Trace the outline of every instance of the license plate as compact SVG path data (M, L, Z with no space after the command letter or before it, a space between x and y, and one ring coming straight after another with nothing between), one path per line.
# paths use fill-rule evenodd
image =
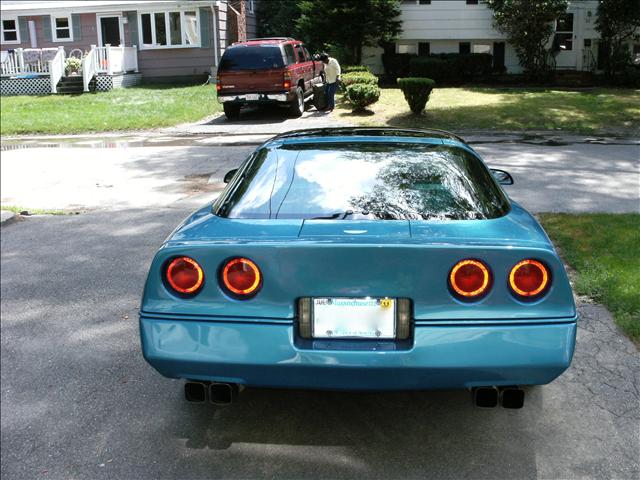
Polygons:
M396 300L388 298L370 298L313 298L313 327L312 334L314 338L367 338L390 339L395 338L395 322Z
M254 101L259 100L259 94L247 94L246 97L247 100L250 101Z

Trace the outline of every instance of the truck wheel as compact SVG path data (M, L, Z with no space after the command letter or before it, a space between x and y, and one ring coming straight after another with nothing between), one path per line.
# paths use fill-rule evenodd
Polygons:
M240 110L241 106L236 104L224 103L226 104L223 104L224 113L228 120L236 120L239 118L240 114Z
M297 118L301 116L304 112L304 95L303 91L301 87L296 87L296 97L290 104L290 111L292 116Z

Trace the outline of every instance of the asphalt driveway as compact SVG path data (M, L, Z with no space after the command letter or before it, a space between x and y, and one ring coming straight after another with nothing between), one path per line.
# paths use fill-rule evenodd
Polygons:
M148 266L158 244L188 212L185 208L149 208L125 211L99 211L77 216L31 217L2 227L1 443L3 479L44 478L255 478L639 478L640 356L634 346L615 327L608 313L601 307L581 303L577 349L571 368L551 385L529 389L524 410L475 410L466 391L453 391L368 394L247 389L234 406L222 408L184 403L180 382L164 379L145 363L140 353L136 311Z

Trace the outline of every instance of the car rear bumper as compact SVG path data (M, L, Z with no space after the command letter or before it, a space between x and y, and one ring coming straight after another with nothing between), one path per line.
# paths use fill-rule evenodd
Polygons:
M363 390L462 388L487 385L525 385L549 383L567 369L573 356L576 332L576 319L550 323L469 326L461 325L415 326L413 339L405 344L390 342L304 342L296 338L294 325L290 322L262 323L258 321L215 321L177 320L144 314L139 317L144 358L165 377L217 381L264 387Z
M283 103L291 101L294 99L295 95L291 93L277 93L259 94L254 94L218 95L218 101L221 103L257 104L272 103Z

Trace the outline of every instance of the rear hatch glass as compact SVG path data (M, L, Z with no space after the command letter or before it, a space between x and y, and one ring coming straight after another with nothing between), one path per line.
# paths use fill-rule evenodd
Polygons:
M220 200L218 215L235 218L271 219L400 220L467 220L496 218L507 214L510 207L508 200L480 159L467 149L453 145L435 144L361 143L325 144L290 144L258 151L243 172L243 179Z
M284 62L281 50L279 46L271 45L253 45L251 46L239 45L227 48L221 60L219 70L223 71L264 70L275 69L284 67Z

